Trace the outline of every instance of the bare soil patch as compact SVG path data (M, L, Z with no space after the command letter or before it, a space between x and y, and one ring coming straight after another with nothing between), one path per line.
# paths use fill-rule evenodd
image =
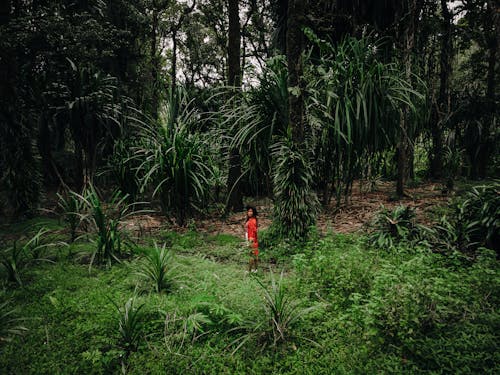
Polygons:
M399 205L407 205L415 209L419 221L425 223L429 221L426 213L435 206L448 204L449 196L442 194L442 183L424 183L416 187L406 188L406 196L397 200L392 199L395 191L395 186L393 182L379 182L372 191L366 191L366 185L361 185L357 180L353 186L352 194L347 204L343 202L338 208L335 201L318 216L318 228L321 233L331 231L341 233L351 233L362 230L369 223L373 220L374 216L383 206L392 209ZM192 224L197 231L211 235L228 234L243 238L244 230L245 210L238 213L234 213L225 218L215 216L208 219L196 219ZM183 232L190 229L185 227L180 227L166 220L164 216L151 214L131 217L125 224L128 229L134 231L139 235L149 234L163 228ZM272 201L267 198L262 199L254 199L248 202L257 208L259 215L259 229L265 229L270 227L272 214Z

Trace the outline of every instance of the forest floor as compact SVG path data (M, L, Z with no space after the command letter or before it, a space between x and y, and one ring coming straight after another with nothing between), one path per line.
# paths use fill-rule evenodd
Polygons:
M443 194L442 189L443 185L439 183L424 182L414 187L406 187L406 195L400 199L394 199L395 186L393 182L379 182L371 189L357 181L353 185L352 193L347 204L343 200L339 207L333 200L329 207L319 215L317 224L319 232L324 234L330 231L341 233L351 233L365 230L367 226L372 220L377 212L383 207L391 209L399 205L406 205L414 208L419 222L426 224L429 220L429 213L438 206L445 204L450 199L450 195ZM215 216L209 219L196 219L195 224L197 231L211 235L224 234L229 234L239 237L243 235L243 223L245 216L245 212L231 214L226 218ZM166 226L175 231L182 232L186 230L168 222L164 216L158 215L140 215L138 216L130 217L126 224L129 229L139 232L151 233ZM272 219L272 201L268 198L250 200L246 203L256 206L259 216L259 230L265 229L270 226Z

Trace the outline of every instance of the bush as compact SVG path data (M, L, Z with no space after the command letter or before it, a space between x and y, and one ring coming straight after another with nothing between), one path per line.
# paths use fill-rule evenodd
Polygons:
M466 367L471 372L480 372L486 368L493 369L495 355L490 346L495 345L496 325L500 316L494 309L499 300L499 287L498 266L491 251L482 253L480 262L468 269L453 270L443 266L443 256L424 252L400 262L384 262L374 278L372 288L367 298L358 298L343 319L354 319L363 327L364 333L374 347L382 347L385 353L393 353L411 361L420 369L432 370L436 371L446 369L451 372L460 372Z
M401 205L392 210L390 210L383 207L377 214L372 224L372 233L369 235L368 240L369 244L375 247L383 249L391 249L402 242L410 242L420 237L421 227L417 226L415 210L408 206Z

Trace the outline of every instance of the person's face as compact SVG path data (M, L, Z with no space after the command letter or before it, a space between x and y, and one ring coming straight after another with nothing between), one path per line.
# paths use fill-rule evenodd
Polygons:
M253 209L251 208L250 207L247 211L247 217L253 217Z

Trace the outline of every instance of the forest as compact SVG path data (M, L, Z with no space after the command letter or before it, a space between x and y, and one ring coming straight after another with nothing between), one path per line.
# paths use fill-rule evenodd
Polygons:
M495 0L1 0L0 5L0 374L500 374L499 328L500 324L500 92L500 3Z

